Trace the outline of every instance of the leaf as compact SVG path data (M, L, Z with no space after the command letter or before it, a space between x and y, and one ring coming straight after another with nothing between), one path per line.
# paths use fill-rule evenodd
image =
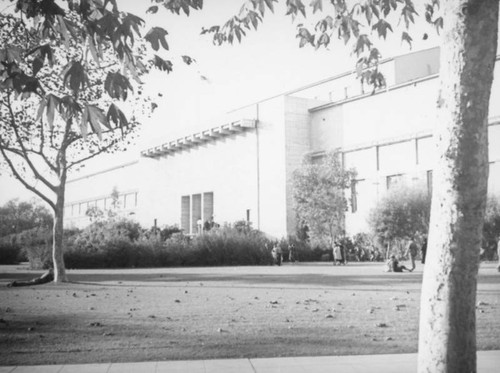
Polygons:
M32 65L33 75L35 76L43 66L43 61L41 58L37 57L33 60Z
M410 50L412 47L412 40L413 40L410 35L406 32L404 32L406 31L402 32L402 42L405 41L409 44Z
M109 72L107 75L104 86L106 91L107 91L111 98L126 100L128 95L128 90L134 90L129 81L128 78L117 72L115 73Z
M156 14L158 11L158 6L153 6L149 7L146 11L146 13Z
M155 51L159 51L159 45L161 44L164 49L168 50L169 48L166 39L166 35L168 35L168 32L164 29L160 27L154 27L146 34L145 39L146 40L150 42L152 47Z
M436 30L439 36L439 30L443 28L443 19L444 18L441 17L437 18L434 22L434 24L436 28Z
M84 68L82 64L78 61L72 61L67 64L63 71L63 85L70 89L75 93L78 93L81 88L84 88L85 85L88 85L88 78Z
M322 45L324 45L326 47L329 45L330 41L330 37L325 33L323 33L320 37L317 42L316 49L317 49Z
M379 20L379 21L372 26L372 29L377 31L379 36L379 37L383 37L385 40L387 35L387 30L390 30L392 33L392 26L386 21L382 19Z
M365 46L369 51L372 45L372 44L369 38L366 34L363 34L358 37L355 49L355 52L359 58L360 53L364 52Z
M115 127L123 128L128 126L128 122L126 117L124 113L114 104L112 103L109 108L106 117L108 121L108 123L112 123L111 122L115 123Z
M156 55L155 55L153 60L152 61L155 67L159 69L159 70L166 71L169 73L172 71L172 67L173 65L171 61L165 60L160 57Z
M63 117L66 121L67 120L74 117L78 114L82 112L82 108L81 107L73 96L67 95L61 99L59 106L59 112Z
M185 64L186 63L188 65L193 64L191 63L196 62L195 59L192 58L186 55L183 55L182 58Z
M265 0L265 3L270 10L274 13L273 2L277 1L278 0Z
M313 14L317 12L315 11L322 11L323 9L322 4L322 0L312 0L310 4L310 5L313 9Z
M299 46L302 47L308 43L310 43L314 45L314 36L309 32L307 28L303 27L300 27L296 36L296 38L300 38L300 41Z
M82 135L86 140L87 132L87 123L89 124L93 132L96 133L99 139L102 140L102 125L110 129L111 129L108 122L106 117L101 109L94 105L87 105L84 109L82 115L82 119L80 127Z
M52 94L48 94L41 102L39 108L37 117L37 121L41 119L44 111L46 112L47 122L51 131L53 130L54 126L54 120L56 111L58 111L60 106L61 100L60 98Z

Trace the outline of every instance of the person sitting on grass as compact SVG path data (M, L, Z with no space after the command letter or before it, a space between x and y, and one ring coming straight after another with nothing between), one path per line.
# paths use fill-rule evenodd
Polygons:
M409 272L412 272L412 269L409 269L403 265L399 265L399 263L395 256L396 255L391 255L390 259L390 263L392 271L393 272L402 272L405 270Z

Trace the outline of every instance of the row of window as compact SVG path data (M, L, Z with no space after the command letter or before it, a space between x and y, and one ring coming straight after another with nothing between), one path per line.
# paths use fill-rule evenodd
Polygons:
M369 194L367 190L363 190L363 192L360 192L360 185L362 185L362 189L366 189L365 185L366 181L365 179L361 179L351 182L351 213L357 213L359 206L359 195ZM389 175L385 177L385 187L387 191L397 187L403 185L405 181L405 174L396 174L394 175ZM428 194L431 195L432 193L432 170L428 170L426 173L426 186Z
M102 198L74 203L70 204L65 207L65 215L68 217L74 217L85 216L86 212L91 208L96 207L103 211L114 209L131 209L137 207L138 203L138 192L132 192L128 193L119 194L118 197L112 197L110 196Z
M206 192L197 194L187 195L181 197L181 229L187 234L194 234L201 233L201 231L206 222L212 222L214 213L214 192Z

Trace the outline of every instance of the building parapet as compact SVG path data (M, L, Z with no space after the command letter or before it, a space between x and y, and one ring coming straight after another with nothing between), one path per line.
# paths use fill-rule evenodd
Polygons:
M146 157L155 158L176 153L188 148L194 148L208 142L243 132L256 127L256 120L252 119L240 119L242 120L235 121L219 126L170 141L160 145L141 151L141 156Z

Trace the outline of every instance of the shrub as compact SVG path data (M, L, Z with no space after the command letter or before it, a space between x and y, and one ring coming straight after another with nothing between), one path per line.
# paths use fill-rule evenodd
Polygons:
M4 243L0 243L0 264L14 264L18 263L21 255L21 247L17 245L10 243L6 242Z
M400 256L404 253L407 239L422 234L427 234L430 214L430 198L425 190L404 187L390 191L377 205L371 212L369 218L369 224L373 233L377 238L379 244L386 249L385 256L387 257L392 253Z
M11 236L12 242L21 247L27 258L30 264L30 269L46 269L52 267L52 231L47 228L35 228L33 229L26 230L18 234Z
M484 250L482 257L482 259L488 260L492 260L496 259L497 242L500 237L500 201L496 198L489 198L487 204L483 232L483 241L482 246Z

